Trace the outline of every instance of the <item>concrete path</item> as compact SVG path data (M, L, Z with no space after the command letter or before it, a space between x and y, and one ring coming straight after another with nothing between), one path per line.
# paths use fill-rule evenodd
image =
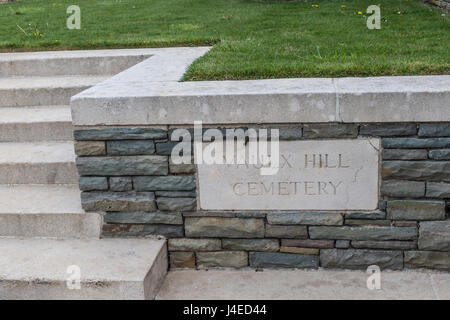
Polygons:
M172 299L206 299L254 300L265 299L297 299L301 300L342 299L348 300L357 299L383 299L392 300L401 299L438 300L450 300L450 273L444 273L413 271L393 272L385 271L381 272L381 290L368 290L366 282L369 275L362 271L296 270L266 270L257 272L253 270L217 270L201 271L181 270L169 272L157 299L163 300Z

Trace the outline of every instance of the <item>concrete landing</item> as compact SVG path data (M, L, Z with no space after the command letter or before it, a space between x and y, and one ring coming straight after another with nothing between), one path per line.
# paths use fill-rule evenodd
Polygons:
M156 299L165 300L191 299L198 300L228 299L233 300L323 300L327 299L338 300L395 300L408 299L431 300L450 300L450 273L415 272L408 271L398 272L381 272L381 290L368 290L366 282L369 275L362 271L296 270L266 270L257 272L253 270L217 270L201 271L182 270L169 272L163 285Z
M0 299L150 299L154 298L167 272L167 254L165 241L149 239L107 239L87 240L9 239L0 239ZM80 289L69 289L66 282L70 275L67 271L68 266L77 265L81 273L80 281ZM72 286L77 282L71 281Z

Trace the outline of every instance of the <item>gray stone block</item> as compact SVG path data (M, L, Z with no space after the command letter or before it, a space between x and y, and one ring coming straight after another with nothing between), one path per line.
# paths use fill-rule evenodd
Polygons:
M172 149L179 143L177 142L164 142L160 143L157 143L156 146L156 153L160 155L171 155L172 151Z
M266 224L265 237L268 238L289 238L306 239L308 236L307 227L305 226L289 225L276 225Z
M106 149L105 142L103 141L75 141L74 146L75 154L78 156L96 156L105 155L106 153Z
M106 177L80 177L79 180L79 186L81 191L101 191L108 190L108 182Z
M440 124L420 124L419 129L418 135L422 137L450 137L450 124L448 123L444 123Z
M243 251L219 251L215 252L196 252L197 260L197 264L199 268L210 267L227 267L242 268L248 266L248 253Z
M403 268L403 255L402 251L369 250L349 249L324 249L320 251L320 263L321 267L328 268L362 269L366 269L369 265L377 265L382 269L399 270Z
M362 219L345 219L345 225L352 226L362 226L366 225L369 226L390 226L392 221L386 220Z
M384 180L381 185L380 189L381 195L385 196L403 198L417 198L424 197L425 193L425 182L412 181L398 180Z
M415 135L417 132L417 127L415 123L395 124L386 123L384 124L368 124L360 126L360 135L383 136L402 136Z
M124 140L147 139L162 139L167 138L167 131L162 129L152 128L107 128L105 129L98 129L76 130L74 132L74 136L75 140Z
M386 215L386 212L382 211L376 211L374 212L351 212L345 213L345 219L365 219L363 220L371 219L376 220L381 219L385 219Z
M183 229L183 225L148 224L105 224L103 226L103 230L102 235L106 237L135 237L158 236L162 236L166 238L176 238L184 236Z
M196 172L196 165L192 163L193 164L174 164L170 158L169 163L169 169L170 173L175 174L191 174Z
M143 176L133 177L133 183L135 190L140 191L157 191L155 190L164 191L190 191L196 189L195 176L183 176L167 176L157 177Z
M450 219L445 221L432 221L420 222L418 248L421 250L449 251L450 251Z
M76 161L79 175L115 176L132 175L168 175L168 162L167 157L163 156L116 156L114 157L78 157Z
M426 193L426 197L435 198L450 198L450 183L446 183L428 182L427 185Z
M185 218L185 229L186 237L203 237L226 238L264 238L264 223L263 219L247 219L231 218L209 217L197 218L199 217L193 217L191 218Z
M274 252L278 251L280 248L278 240L274 239L222 239L222 245L224 249L233 250L259 251L263 251Z
M83 209L87 211L98 211L102 212L115 211L155 211L156 207L154 193L150 192L143 192L139 193L129 192L81 192L81 200Z
M444 252L422 251L405 251L404 264L405 262L405 268L409 268L413 269L420 268L425 268L442 270L446 271L450 271L450 252Z
M445 219L445 202L443 201L410 200L395 200L391 201L388 201L387 214L388 219L397 220L440 220Z
M434 148L450 148L450 138L383 138L382 141L382 147L388 149L413 149Z
M178 198L162 197L157 197L157 200L156 200L159 210L168 211L191 211L196 209L196 198L184 198L176 197Z
M179 238L175 238L168 241L168 250L171 251L210 251L221 250L221 239L201 239Z
M385 160L424 160L428 158L428 151L423 149L383 149L382 152L382 159Z
M250 252L249 258L250 262L250 266L254 268L318 268L319 264L319 260L318 256L314 255L293 254L287 253L263 252Z
M434 160L450 160L450 149L439 149L437 150L430 150L429 153L429 157Z
M109 178L109 182L110 190L113 191L128 191L132 190L132 181L131 177L111 177Z
M344 249L349 248L350 244L350 241L348 240L336 240L335 247L337 248Z
M155 146L154 141L150 140L117 140L113 141L106 141L107 147L107 151L108 155L147 155L155 153Z
M417 239L418 233L418 229L415 227L395 227L361 226L357 227L345 226L338 227L328 226L313 226L309 228L309 234L311 239L333 239L356 240L412 240Z
M336 124L332 123L330 124L305 124L303 128L303 137L311 139L316 138L355 138L358 134L358 126L355 124Z
M237 212L236 215L236 217L241 218L264 218L266 217L266 213L262 212Z
M276 212L274 213L267 213L267 219L268 223L272 224L287 225L338 225L343 225L343 218L340 213L324 212Z
M450 161L383 161L381 174L383 179L388 180L392 179L426 181L443 181L450 182Z
M104 216L104 220L106 223L125 224L168 224L179 225L183 224L182 214L173 213L155 212L109 212Z
M282 239L280 244L284 247L291 247L314 248L333 248L334 246L334 240L316 240L308 239L304 240L296 239Z
M163 197L179 198L190 197L196 197L196 191L155 191L156 196Z
M351 241L352 248L353 247L359 249L384 249L401 250L405 250L416 249L417 247L417 241L359 241L355 240L357 241Z

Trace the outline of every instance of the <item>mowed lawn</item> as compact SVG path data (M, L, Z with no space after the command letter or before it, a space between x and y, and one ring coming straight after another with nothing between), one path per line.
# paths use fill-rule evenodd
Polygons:
M84 49L105 48L186 46L212 45L214 49L193 64L185 75L186 80L248 79L299 77L324 77L402 75L450 74L450 18L441 10L427 6L417 0L326 0L309 1L238 0L24 0L0 5L0 51ZM369 30L366 25L367 7L375 3L381 7L381 30ZM81 9L81 30L70 30L66 28L67 6L77 4Z

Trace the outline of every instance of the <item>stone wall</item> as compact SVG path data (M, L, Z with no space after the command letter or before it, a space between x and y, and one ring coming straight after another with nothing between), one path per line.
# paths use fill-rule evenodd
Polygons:
M422 268L450 270L450 221L448 215L450 200L450 123L335 124L304 124L280 126L280 139L290 140L377 137L382 137L380 198L378 210L370 212L314 212L308 211L270 212L203 211L197 210L196 178L196 165L174 165L170 159L171 150L176 143L169 139L172 128L131 127L77 128L74 133L83 208L87 211L105 211L103 237L138 237L161 235L167 238L171 268L249 267L254 268L333 268L364 269L373 264L385 269Z
M430 3L445 10L450 12L450 0L427 0L426 2Z

